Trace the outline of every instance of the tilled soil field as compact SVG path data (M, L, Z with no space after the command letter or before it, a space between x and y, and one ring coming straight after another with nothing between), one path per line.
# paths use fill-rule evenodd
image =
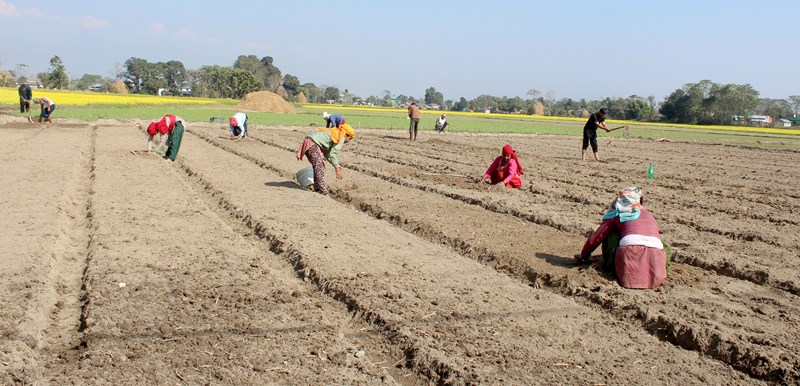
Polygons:
M579 138L551 136L434 134L426 131L412 144L399 132L362 130L341 156L346 178L336 182L328 172L333 193L329 198L299 189L292 177L309 163L294 160L294 151L308 128L253 128L253 141L231 141L217 124L190 124L178 160L173 163L139 153L147 139L134 125L112 121L59 123L46 128L14 121L1 125L4 250L0 283L3 306L0 312L0 384L135 384L677 384L796 384L800 382L800 235L800 153L720 145L632 140L600 140L604 163L579 161ZM618 187L643 185L646 201L676 253L666 285L655 291L624 290L592 264L576 264L573 259ZM517 149L526 172L521 191L477 184L481 174L506 142ZM656 179L644 179L650 162L655 165Z

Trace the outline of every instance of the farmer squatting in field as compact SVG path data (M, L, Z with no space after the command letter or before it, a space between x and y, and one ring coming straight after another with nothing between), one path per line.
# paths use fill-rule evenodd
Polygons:
M39 98L32 98L32 102L41 106L41 110L38 122L41 123L45 120L48 124L52 123L50 116L56 108L56 104L48 98L43 96Z
M434 129L438 132L440 133L444 132L448 124L446 117L446 114L443 113L437 120L435 123Z
M324 159L326 159L335 167L337 179L342 179L342 168L339 164L338 159L338 154L346 143L353 139L356 135L354 130L349 124L342 124L339 128L319 128L305 136L296 153L296 158L302 161L304 154L312 165L314 176L314 191L324 195L329 193L324 176L325 168Z
M345 119L342 115L336 114L330 114L324 111L322 115L326 123L326 128L330 128L332 127L339 128L345 123Z
M147 127L148 141L148 152L155 152L165 157L170 157L173 146L173 135L176 128L180 128L181 134L184 128L185 122L182 118L171 114L167 114L159 120L151 122ZM160 133L158 145L154 147L154 138L157 133Z
M249 133L247 129L247 124L248 118L246 114L241 112L238 112L229 118L229 122L231 139L238 137L241 139L248 137L249 139Z
M481 181L484 183L497 184L501 182L508 188L521 188L521 177L523 174L523 169L518 159L515 151L509 143L502 148L502 155L496 158L484 174Z
M603 264L605 270L615 273L620 285L626 288L641 289L654 289L662 285L666 278L668 266L668 247L662 242L657 222L650 212L642 206L643 200L639 187L628 187L619 192L608 208L601 225L586 241L580 254L575 255L576 260L587 261L594 250L602 244Z

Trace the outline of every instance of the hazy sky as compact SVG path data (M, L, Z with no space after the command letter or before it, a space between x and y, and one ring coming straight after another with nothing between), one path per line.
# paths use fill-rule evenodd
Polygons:
M204 65L231 65L239 55L272 56L283 74L293 74L303 82L336 86L361 96L382 95L383 90L422 98L427 87L434 86L446 99L473 98L481 94L524 97L529 88L553 92L555 97L587 98L641 96L653 95L659 100L686 83L707 79L720 83L749 83L765 97L780 98L800 94L800 50L797 46L800 5L799 0L743 1L734 0L520 1L501 0L489 1L302 1L170 1L0 0L0 70L15 70L20 63L28 65L27 76L48 70L50 57L59 55L73 79L86 73L111 76L116 62L121 65L132 56L153 62L179 60L192 70Z

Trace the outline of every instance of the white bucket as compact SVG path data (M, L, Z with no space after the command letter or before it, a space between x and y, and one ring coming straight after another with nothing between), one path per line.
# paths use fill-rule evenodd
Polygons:
M314 179L313 167L309 166L300 170L296 174L296 179L300 186L304 189L313 189Z

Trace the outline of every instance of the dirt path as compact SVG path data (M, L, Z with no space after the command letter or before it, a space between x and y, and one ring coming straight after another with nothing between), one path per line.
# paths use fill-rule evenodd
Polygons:
M253 129L254 141L229 141L217 125L191 124L177 163L130 152L144 146L143 134L133 126L107 120L90 124L72 123L51 127L12 123L2 125L2 173L4 244L10 253L1 265L0 383L126 383L251 384L409 384L652 383L720 384L797 383L800 379L799 252L798 153L711 145L620 140L600 141L606 163L579 162L574 137L429 134L413 144L402 138L402 132L366 131L344 149L345 180L331 182L334 192L330 198L300 190L292 180L295 172L308 163L295 161L292 154L307 128ZM657 291L625 291L593 265L576 265L571 258L595 226L614 189L630 184L644 185L647 202L677 254L667 284ZM487 164L507 141L517 147L527 172L523 189L511 191L477 184ZM649 162L656 166L656 180L643 179Z

